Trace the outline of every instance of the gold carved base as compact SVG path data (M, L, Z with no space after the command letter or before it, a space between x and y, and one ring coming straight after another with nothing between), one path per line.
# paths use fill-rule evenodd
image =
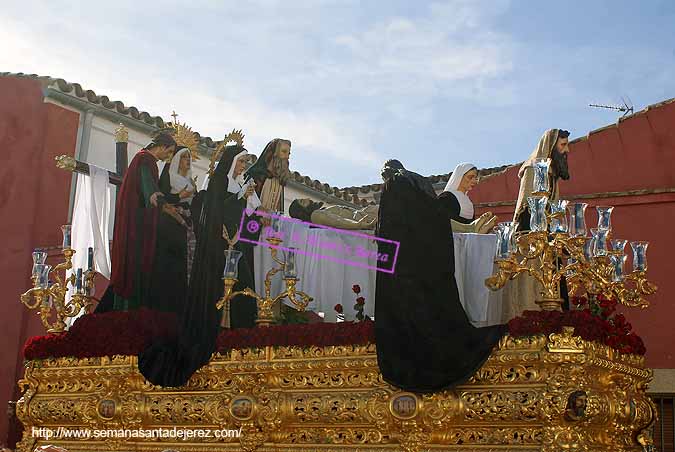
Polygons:
M562 311L563 298L542 298L534 301L539 306L541 310L546 311Z
M290 347L238 350L214 357L209 365L198 371L184 388L159 388L147 383L137 370L136 356L78 359L65 358L28 362L24 378L19 383L24 392L16 410L25 427L24 437L17 450L27 452L42 444L59 444L71 452L116 451L160 451L168 448L186 452L242 451L402 451L409 452L434 451L642 451L639 441L649 440L643 431L654 421L655 408L644 392L653 372L644 368L643 357L620 354L604 346L579 339L568 330L561 334L519 339L505 337L482 368L466 384L449 391L428 395L418 395L402 392L382 381L377 365L375 346ZM58 432L71 431L107 431L129 429L129 438L36 438L30 433ZM200 429L209 437L180 439L132 437L135 430L174 429ZM241 436L223 437L223 429L241 431Z

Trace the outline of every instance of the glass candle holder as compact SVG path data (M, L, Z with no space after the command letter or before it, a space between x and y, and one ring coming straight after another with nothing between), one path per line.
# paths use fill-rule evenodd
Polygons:
M283 277L287 279L294 279L298 277L296 262L296 253L297 249L292 247L283 251L284 256L284 260Z
M585 211L588 206L588 203L573 203L567 207L569 211L569 230L570 236L575 237L585 237L587 234L587 230L585 220Z
M625 248L628 241L627 240L619 239L612 239L610 243L611 243L611 248L613 252L624 254L625 252Z
M530 211L530 231L547 231L547 227L546 208L548 200L548 196L531 196L527 198Z
M583 253L585 258L589 263L592 259L594 254L594 238L586 238L583 247Z
M63 239L62 246L63 249L70 249L71 247L71 226L70 224L66 224L61 227L63 235Z
M603 256L608 254L607 240L610 231L607 229L599 229L591 229L591 234L592 232L594 242L593 253L594 256Z
M33 277L37 277L38 275L36 268L37 265L44 265L46 262L48 252L40 250L35 250L32 254L33 261L32 276Z
M509 222L500 222L495 229L497 243L496 258L500 259L504 259L509 258L513 251L512 240L512 235L514 231L513 223Z
M271 223L270 226L273 233L278 234L281 228L281 217L283 216L283 212L276 212L276 211L271 213L270 219Z
M238 279L238 267L239 261L242 256L242 252L237 250L232 249L224 250L225 258L225 266L223 272L223 277L226 278Z
M646 255L649 242L639 241L630 242L633 253L633 271L647 271L647 255Z
M623 254L620 255L611 255L610 258L612 264L614 268L613 276L612 277L614 282L619 282L623 281L624 277L624 265L627 257Z
M566 211L567 211L568 201L566 200L558 200L551 203L550 202L551 214L552 217L549 225L549 229L551 233L563 233L568 232L568 225Z
M41 264L36 264L37 284L38 289L49 289L49 274L51 270L51 265Z
M598 215L598 224L597 229L611 230L611 215L614 208L615 207L600 206L596 208Z
M549 189L549 178L548 176L551 159L536 159L533 164L534 173L534 177L533 192L548 193Z

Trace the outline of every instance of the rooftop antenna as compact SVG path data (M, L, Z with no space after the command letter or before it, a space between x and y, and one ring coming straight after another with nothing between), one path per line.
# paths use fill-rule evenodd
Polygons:
M611 105L589 104L590 107L599 108L603 108L618 111L623 113L622 117L633 114L634 110L632 102L628 96L625 97L627 98L621 97L622 104L621 106Z

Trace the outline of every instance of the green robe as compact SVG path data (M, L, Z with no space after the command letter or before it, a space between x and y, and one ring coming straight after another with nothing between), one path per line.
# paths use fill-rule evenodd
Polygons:
M114 311L126 311L139 308L149 292L150 282L150 274L146 274L141 271L141 254L142 240L137 240L134 252L140 257L135 259L136 267L134 273L133 294L127 299L115 293L113 308ZM154 208L150 202L151 196L155 193L160 192L159 186L152 176L150 169L146 166L140 166L139 171L140 177L139 207L136 212L137 222L137 237L143 237L143 209ZM161 207L166 200L161 196L157 198L158 207ZM161 265L161 262L156 262L154 266Z

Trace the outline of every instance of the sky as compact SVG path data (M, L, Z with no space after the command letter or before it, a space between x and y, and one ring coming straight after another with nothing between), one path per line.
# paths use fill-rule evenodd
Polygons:
M628 97L636 110L675 97L675 3L671 0L586 0L558 2L534 0L456 0L427 2L415 0L291 0L91 1L25 0L6 4L0 10L0 71L32 73L61 78L168 120L172 111L201 135L220 139L233 128L244 129L246 149L259 155L267 141L278 137L292 140L291 169L338 187L378 183L382 162L397 157L409 169L424 175L449 173L459 163L468 161L485 168L515 163L525 160L547 128L570 129L573 139L618 120L622 113L588 107L590 103L617 105Z

